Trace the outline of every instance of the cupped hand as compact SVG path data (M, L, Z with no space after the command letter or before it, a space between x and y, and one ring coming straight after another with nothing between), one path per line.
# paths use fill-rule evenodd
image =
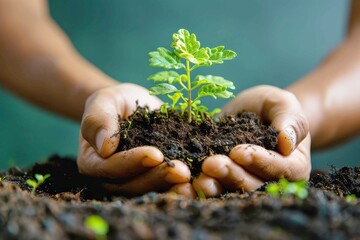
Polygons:
M277 180L281 178L285 178L291 181L300 180L308 180L311 168L310 151L311 140L309 132L309 126L300 104L292 93L272 86L258 86L241 92L236 98L225 106L222 112L224 114L234 114L244 111L249 111L254 112L259 115L264 122L270 123L273 127L279 131L278 140L278 151L269 151L259 146L246 144L239 145L233 148L228 156L222 155L216 155L208 157L204 162L202 166L202 173L194 180L192 185L195 190L203 192L206 197L213 197L218 196L225 191L238 191L249 192L255 190L267 181Z
M133 112L136 108L136 101L141 106L147 106L151 109L158 108L162 102L157 98L149 95L148 91L140 86L128 83L124 83L113 87L106 88L99 90L90 96L87 100L81 124L80 143L77 161L79 171L83 174L110 180L103 186L112 192L133 195L142 194L151 191L165 191L172 187L173 191L180 193L188 194L190 175L190 171L186 165L180 161L174 160L174 167L170 167L164 160L164 156L157 148L149 146L138 147L125 151L115 153L121 139L119 133L118 116L125 118Z

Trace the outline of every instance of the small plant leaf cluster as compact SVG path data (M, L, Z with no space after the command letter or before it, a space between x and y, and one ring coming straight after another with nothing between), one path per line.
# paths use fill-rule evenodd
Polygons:
M32 187L32 189L31 194L34 195L36 191L37 188L48 179L51 175L49 174L42 175L40 174L35 174L34 177L35 175L35 180L31 179L27 179L26 183Z
M109 226L108 224L101 216L97 215L91 215L87 217L84 222L85 227L89 229L95 233L96 237L96 239L101 240L103 240L107 238L107 235L109 231Z
M350 202L348 203L353 202L357 199L357 198L355 194L349 194L351 195L346 195L346 197L345 197L347 202Z
M208 66L215 64L221 64L226 60L230 60L236 57L236 53L231 50L226 50L224 46L219 46L212 48L201 46L194 33L190 34L188 30L181 28L178 32L173 34L173 41L170 46L173 48L173 52L160 46L156 51L149 53L150 58L149 62L150 66L163 68L164 70L149 76L148 80L153 81L158 84L150 89L150 95L167 95L171 103L164 103L160 109L163 114L168 114L168 108L176 111L180 110L183 115L186 111L190 123L194 117L199 122L207 116L211 117L220 111L218 108L210 112L206 106L201 104L201 98L208 96L215 98L229 98L235 95L228 89L235 89L234 85L232 81L227 80L220 76L206 75L197 75L193 80L191 77L191 72L199 67ZM180 70L184 70L183 75L173 70ZM197 95L193 97L195 89L197 91ZM187 96L183 95L186 91Z
M284 196L294 195L295 197L299 199L303 199L307 198L308 194L307 183L306 181L302 181L290 182L288 180L284 179L280 179L277 183L271 183L267 185L265 191L269 194L275 197Z

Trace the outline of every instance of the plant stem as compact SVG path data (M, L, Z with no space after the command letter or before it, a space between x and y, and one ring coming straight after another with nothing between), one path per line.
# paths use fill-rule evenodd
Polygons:
M186 67L187 79L187 83L188 87L187 85L188 99L188 122L190 123L192 119L191 112L191 101L192 103L191 98L191 78L190 74L191 70L190 68L190 64L189 60L186 60Z

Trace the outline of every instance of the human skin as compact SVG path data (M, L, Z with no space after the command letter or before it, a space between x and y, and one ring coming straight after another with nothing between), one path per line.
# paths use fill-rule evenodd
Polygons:
M253 191L268 180L276 180L283 177L292 180L308 179L311 167L310 148L316 150L331 147L360 134L360 100L358 92L360 88L360 1L352 1L348 35L344 40L323 62L320 66L306 76L284 90L269 86L259 86L245 90L223 108L223 113L235 113L243 111L254 111L264 120L270 123L279 131L279 147L278 152L268 151L258 146L239 145L234 148L228 156L218 155L207 158L202 165L202 173L192 184L193 190L201 191L208 197L218 196L226 190L235 191ZM189 192L189 196L193 193Z
M146 104L153 108L160 106L161 102L158 98L149 95L147 90L137 85L117 82L102 72L79 55L72 45L69 39L50 17L47 1L43 0L0 0L0 82L3 87L34 104L53 112L77 121L82 121L81 127L79 152L77 161L80 172L89 175L114 179L122 183L105 185L112 191L125 192L129 194L139 194L149 191L162 191L178 184L189 182L190 172L186 165L174 160L175 167L171 168L163 162L163 155L158 149L151 147L142 147L119 153L113 154L119 142L119 137L113 134L118 131L117 126L118 115L124 118L135 109L137 99L140 106Z

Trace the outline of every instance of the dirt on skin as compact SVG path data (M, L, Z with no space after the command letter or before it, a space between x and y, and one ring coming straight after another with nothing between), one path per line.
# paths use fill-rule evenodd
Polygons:
M216 121L208 117L203 121L193 121L189 123L185 114L184 116L177 112L169 111L168 116L158 111L148 111L148 109L139 107L128 119L119 121L120 137L121 141L117 151L121 151L140 146L155 146L163 152L167 161L176 159L182 161L190 167L193 176L199 175L201 168L201 164L206 157L216 154L223 154L228 155L232 148L239 144L252 144L261 146L269 150L276 150L278 132L270 126L262 123L255 113L245 112L241 113L236 116L231 116L221 117Z
M0 239L38 239L98 239L93 231L85 227L84 222L87 217L94 214L102 217L109 225L108 239L327 239L360 239L360 204L358 200L347 202L344 196L355 193L359 198L360 180L360 168L344 168L330 172L313 171L310 181L309 196L302 201L291 196L279 198L272 197L262 191L263 187L251 194L231 193L225 194L220 198L214 198L203 200L189 200L173 194L150 193L134 198L108 196L101 189L99 180L80 175L74 159L53 156L46 162L37 164L26 170L14 168L0 174L4 179L0 184ZM34 173L51 174L50 178L38 188L35 197L29 193L30 187L25 184L26 179L33 178Z

